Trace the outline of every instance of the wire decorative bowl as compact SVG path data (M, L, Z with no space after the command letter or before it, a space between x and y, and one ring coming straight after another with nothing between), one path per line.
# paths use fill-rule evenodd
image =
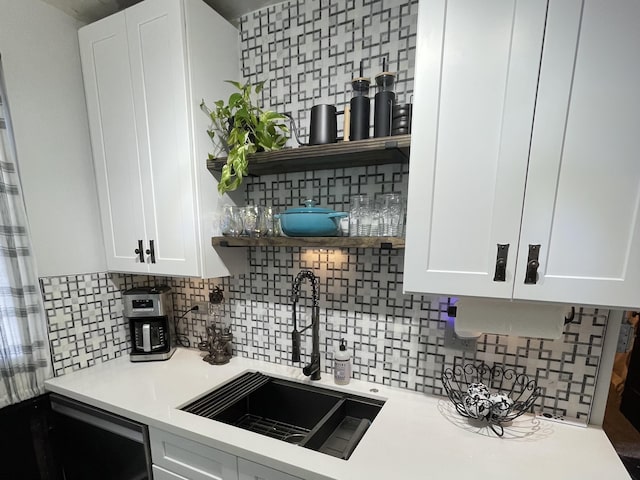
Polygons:
M485 364L474 365L468 364L445 369L442 375L442 382L449 398L461 416L485 422L499 436L503 436L504 432L503 425L512 421L528 411L540 394L540 389L534 379L530 379L526 374L520 374L513 369L505 369L500 366L489 367ZM479 409L469 408L468 394L469 388L473 384L483 384L495 395L506 395L513 403L488 403L487 408Z

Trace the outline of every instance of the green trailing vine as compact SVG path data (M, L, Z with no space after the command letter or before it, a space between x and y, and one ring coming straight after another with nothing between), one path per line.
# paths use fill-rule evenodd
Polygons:
M217 153L226 152L228 162L223 166L220 180L218 184L218 190L221 195L229 191L235 190L241 185L243 178L248 172L248 156L259 151L272 151L282 149L287 142L288 127L283 123L287 116L268 110L263 110L251 101L251 93L260 94L264 85L264 81L253 84L249 83L243 84L233 81L226 81L236 87L240 91L232 93L226 105L223 100L214 101L214 109L210 109L202 100L200 107L210 118L211 124L207 132L212 141L216 146L216 136L219 140ZM216 159L216 154L209 153L209 159Z

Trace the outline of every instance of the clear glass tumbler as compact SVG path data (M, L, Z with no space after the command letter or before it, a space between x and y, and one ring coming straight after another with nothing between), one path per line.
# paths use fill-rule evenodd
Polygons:
M263 219L265 224L264 229L265 227L265 236L273 236L277 235L276 231L274 226L276 221L274 218L274 208L270 206L266 206L263 210Z
M245 236L249 236L250 232L254 230L256 222L256 217L252 212L252 208L248 206L241 207L241 215L243 224L243 228L242 235Z
M372 218L370 235L373 237L382 236L382 228L381 208L382 210L381 202L379 196L376 196L372 203Z
M223 236L238 236L242 234L243 229L243 225L241 213L241 208L233 205L224 205L222 208L222 213L220 219L220 230Z
M246 206L242 208L242 216L244 227L243 234L253 237L259 237L267 235L267 227L264 212L264 207L252 205L250 206Z
M349 218L349 236L369 236L371 233L372 215L371 200L367 194L360 194L352 197L351 196Z
M386 193L388 194L383 194L378 197L380 208L380 235L383 236L397 237L402 235L403 230L404 209L402 195L395 193Z

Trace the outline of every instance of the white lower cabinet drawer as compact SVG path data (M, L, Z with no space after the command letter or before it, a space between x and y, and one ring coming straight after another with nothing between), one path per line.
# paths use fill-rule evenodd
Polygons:
M242 458L238 458L238 468L239 480L303 480L299 477L296 477L274 469L246 460Z
M237 457L227 453L161 430L150 427L149 431L153 464L179 475L175 477L165 477L171 479L184 477L189 480L238 480Z
M153 480L190 480L186 478L169 471L157 466L158 465L152 465L153 475Z

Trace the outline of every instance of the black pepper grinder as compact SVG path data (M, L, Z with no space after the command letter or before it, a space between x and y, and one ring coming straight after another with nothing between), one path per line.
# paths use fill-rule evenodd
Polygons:
M360 76L352 80L353 96L350 102L349 140L355 140L368 139L370 136L370 100L368 93L370 86L370 78L363 78L363 63L361 60L360 65Z
M377 75L375 78L378 90L375 96L374 119L374 137L391 136L392 112L395 101L395 94L392 90L395 79L395 74L386 71L386 58L383 61L383 72Z

